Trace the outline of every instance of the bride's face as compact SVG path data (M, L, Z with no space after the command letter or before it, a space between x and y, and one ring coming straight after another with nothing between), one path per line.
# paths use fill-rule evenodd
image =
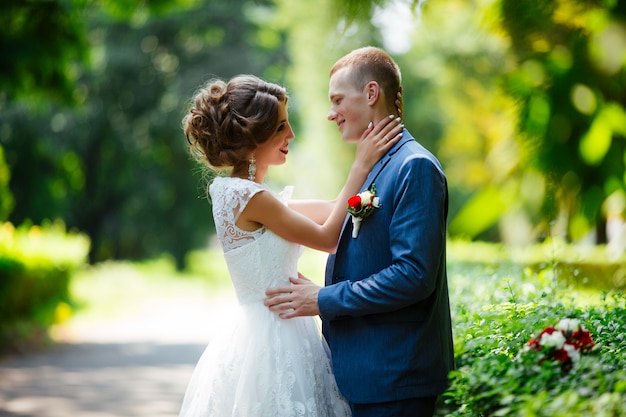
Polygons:
M257 162L257 166L262 165L260 166L280 165L285 163L288 152L288 147L289 143L295 136L289 123L286 105L279 105L279 112L278 123L274 133L267 141L257 147L255 151L255 157Z

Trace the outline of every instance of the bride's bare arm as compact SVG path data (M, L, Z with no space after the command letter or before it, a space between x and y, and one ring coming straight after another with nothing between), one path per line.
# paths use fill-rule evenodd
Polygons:
M288 207L294 210L317 223L321 225L327 220L337 200L317 200L310 199L306 200L290 200L288 203Z
M284 205L269 192L260 192L253 197L237 222L238 226L244 229L249 230L262 224L285 239L316 249L333 253L336 247L343 222L346 215L346 207L342 204L334 204L324 223L319 224L306 216ZM372 167L389 148L401 137L402 127L398 119L392 118L381 120L376 126L367 129L357 147L356 158L352 166L345 184L336 201L346 201L352 195L356 194L359 190Z

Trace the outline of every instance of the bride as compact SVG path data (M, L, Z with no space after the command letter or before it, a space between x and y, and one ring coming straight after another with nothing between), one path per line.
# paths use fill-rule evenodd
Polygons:
M331 202L311 201L290 201L287 192L276 194L263 183L268 167L285 163L290 142L294 137L287 113L288 96L284 88L250 75L242 75L226 81L211 80L194 96L192 105L183 120L183 127L192 152L202 161L215 169L229 168L230 176L217 176L209 187L217 236L221 244L239 305L238 316L227 333L214 336L196 366L183 400L180 417L271 417L305 416L330 417L351 415L349 407L339 391L332 372L328 349L313 317L282 320L263 305L265 289L288 283L290 277L297 276L297 261L303 245L327 252L334 252L346 213L346 201L359 190L373 165L401 136L402 127L397 119L389 118L366 130L357 148L356 157L344 186L336 200Z

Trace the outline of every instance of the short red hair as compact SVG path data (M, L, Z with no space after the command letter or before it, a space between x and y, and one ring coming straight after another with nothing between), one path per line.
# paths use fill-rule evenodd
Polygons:
M366 46L352 51L338 60L333 66L330 71L330 77L339 70L344 68L348 68L350 79L353 85L357 90L361 90L371 81L377 82L381 88L385 96L386 104L388 108L395 108L396 93L400 92L401 84L401 73L398 66L388 53L380 48L371 46Z

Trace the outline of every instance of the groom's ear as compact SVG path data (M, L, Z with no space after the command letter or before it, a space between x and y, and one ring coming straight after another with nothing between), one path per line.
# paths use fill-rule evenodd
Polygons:
M368 103L368 105L373 106L377 103L381 96L381 92L380 85L375 81L371 81L367 83L366 88Z

